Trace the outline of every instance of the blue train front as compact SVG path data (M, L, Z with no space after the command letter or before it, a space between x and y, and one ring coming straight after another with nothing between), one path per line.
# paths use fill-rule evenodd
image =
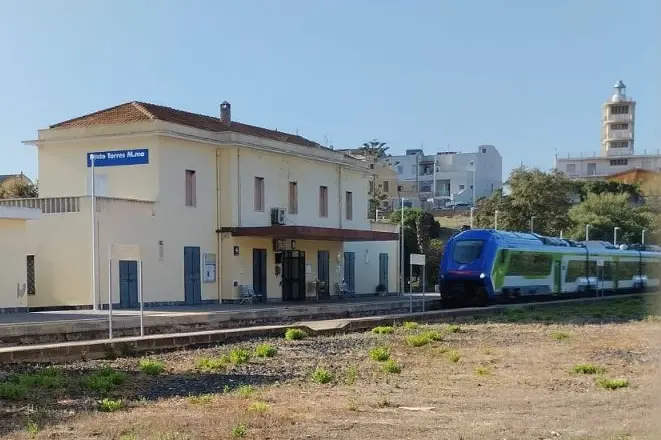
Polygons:
M493 232L488 230L468 230L451 238L446 244L439 270L439 283L444 305L449 306L471 303L478 305L485 305L494 294L491 278L491 270L495 255L498 247Z

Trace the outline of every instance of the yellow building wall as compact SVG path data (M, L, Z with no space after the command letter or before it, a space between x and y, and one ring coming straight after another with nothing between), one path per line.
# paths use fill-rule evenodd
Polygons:
M26 258L28 251L26 220L22 219L8 219L0 218L0 309L24 308L27 307L27 290L18 293L17 289L24 290L27 281L26 264Z
M388 254L388 283L387 287L389 292L399 292L399 241L381 241L379 242L348 242L344 244L344 251L349 252L354 252L355 256L355 292L358 294L368 294L376 292L376 288L379 284L380 266L379 254L384 253ZM427 270L436 270L428 267Z

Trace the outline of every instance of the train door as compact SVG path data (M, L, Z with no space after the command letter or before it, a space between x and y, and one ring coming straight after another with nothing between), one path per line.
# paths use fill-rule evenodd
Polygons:
M554 260L554 287L553 292L556 294L561 294L562 292L562 261L560 261L556 260L555 262Z

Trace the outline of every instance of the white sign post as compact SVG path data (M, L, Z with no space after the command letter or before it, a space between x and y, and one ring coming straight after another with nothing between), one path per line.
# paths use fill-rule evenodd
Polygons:
M108 258L108 278L109 294L108 292L109 304L108 308L109 314L109 339L113 338L112 321L112 260L123 260L136 261L138 266L137 281L138 295L138 299L140 306L140 335L144 338L144 311L143 288L143 266L140 254L140 249L139 245L130 245L110 244Z
M422 300L423 298L422 307L422 311L425 312L425 293L426 287L425 272L426 260L424 254L410 254L410 279L412 275L412 268L414 265L418 266L422 266ZM409 280L410 286L410 312L413 313L412 290L412 284Z

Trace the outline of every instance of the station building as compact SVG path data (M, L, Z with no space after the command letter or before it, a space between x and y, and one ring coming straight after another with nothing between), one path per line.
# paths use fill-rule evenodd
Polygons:
M398 291L398 233L372 229L368 216L368 190L372 172L366 163L298 136L233 121L229 102L222 102L218 116L203 115L142 102L130 102L58 123L38 132L38 139L24 142L38 148L39 199L0 200L0 205L41 209L41 220L28 222L28 244L34 257L35 290L26 300L30 310L107 307L111 291L113 307L129 308L138 307L138 267L141 260L144 301L147 306L236 302L243 292L254 292L256 302L302 301L318 292L322 296L334 293L341 284L356 294L371 294L380 291Z

